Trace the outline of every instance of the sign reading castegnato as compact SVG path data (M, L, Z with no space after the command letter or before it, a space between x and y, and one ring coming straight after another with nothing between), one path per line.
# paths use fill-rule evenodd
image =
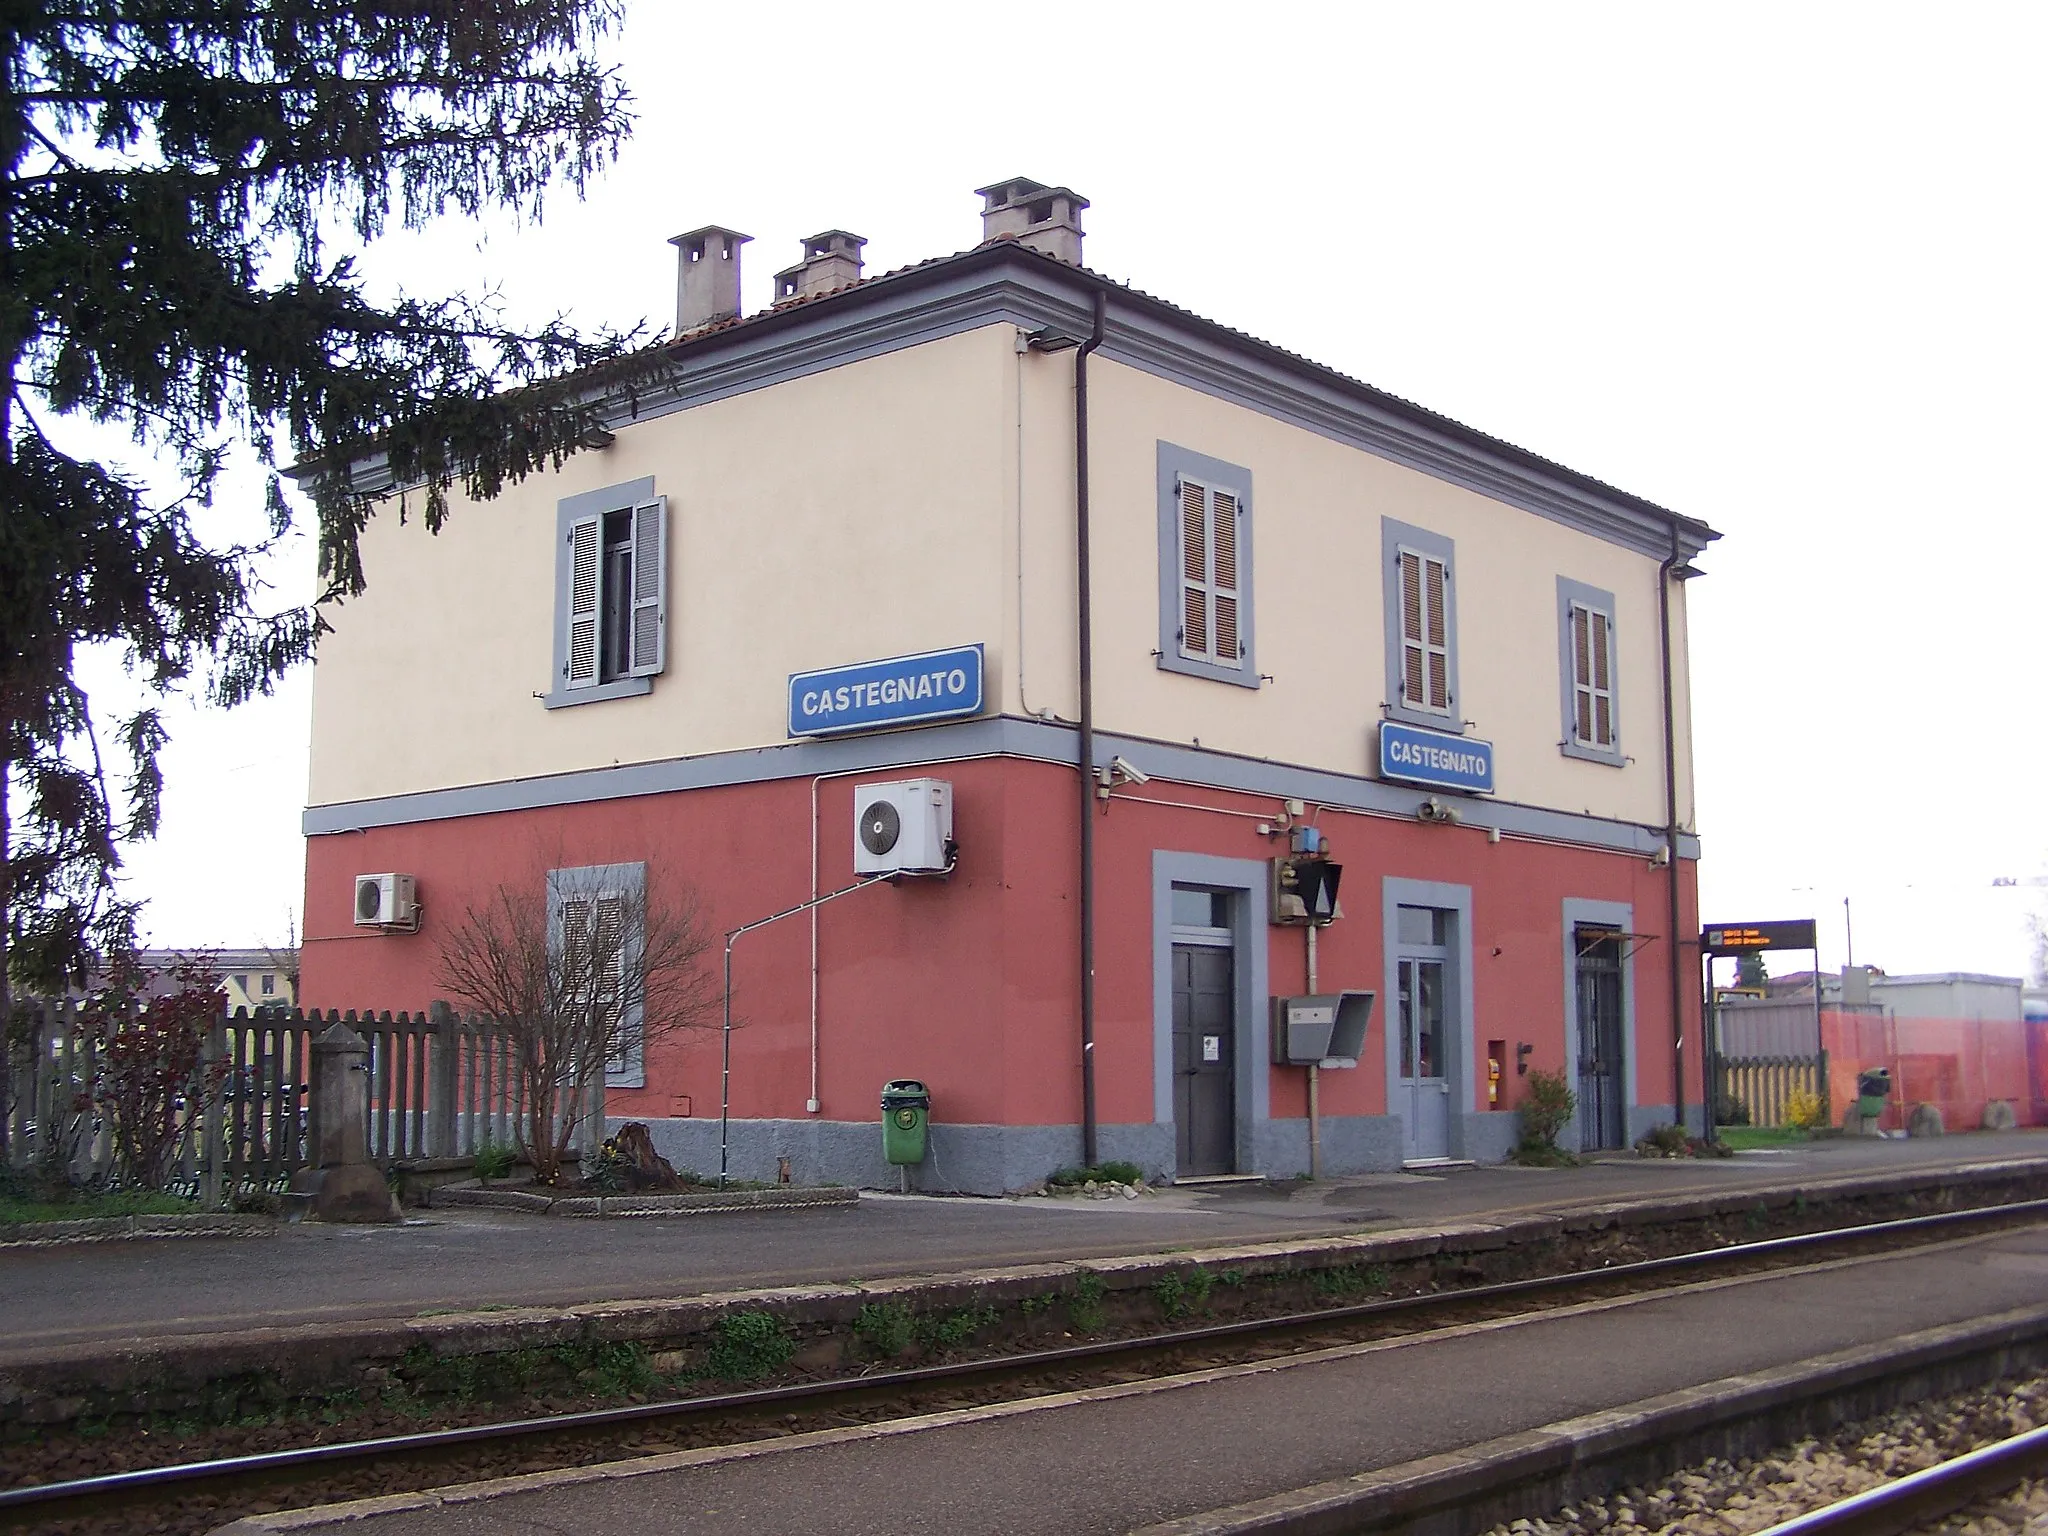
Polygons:
M1436 787L1486 793L1494 791L1493 743L1384 720L1379 729L1379 773L1383 778Z
M977 715L984 706L983 645L973 645L793 674L788 680L788 733L793 736L824 735Z

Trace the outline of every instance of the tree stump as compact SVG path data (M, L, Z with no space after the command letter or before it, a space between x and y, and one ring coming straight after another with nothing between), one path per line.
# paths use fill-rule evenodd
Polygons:
M674 1192L682 1188L682 1182L672 1165L655 1150L647 1124L640 1122L628 1122L611 1139L622 1159L628 1189L634 1193Z

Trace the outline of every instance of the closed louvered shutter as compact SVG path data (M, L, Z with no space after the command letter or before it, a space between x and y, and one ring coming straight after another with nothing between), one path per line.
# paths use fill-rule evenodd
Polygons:
M1397 553L1399 573L1402 700L1408 708L1448 714L1451 710L1449 660L1450 628L1448 614L1450 573L1446 561L1403 547Z
M1239 625L1238 566L1238 498L1229 491L1217 489L1210 492L1213 556L1212 583L1214 607L1213 637L1215 660L1226 665L1235 665L1241 656Z
M1611 617L1597 609L1574 602L1570 610L1573 665L1573 724L1575 739L1582 745L1612 749L1616 741L1612 671L1613 641Z
M1236 493L1183 478L1179 484L1181 575L1181 621L1179 647L1183 657L1237 667L1243 654L1239 565L1241 502Z
M667 511L665 496L636 507L633 512L632 582L628 673L642 678L660 673L665 667L666 600L665 530Z
M1210 653L1210 632L1208 602L1208 527L1206 487L1185 479L1180 486L1182 573L1182 624L1181 647L1184 655L1205 659Z

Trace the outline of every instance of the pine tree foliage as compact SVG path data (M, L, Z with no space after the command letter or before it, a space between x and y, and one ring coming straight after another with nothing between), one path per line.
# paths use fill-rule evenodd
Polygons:
M73 668L80 647L110 642L154 696L189 686L229 705L263 692L310 651L322 627L317 603L267 612L253 562L293 524L278 472L301 464L318 526L322 598L343 599L364 587L356 539L377 506L347 471L368 462L385 466L430 530L441 526L452 489L481 497L570 455L591 436L598 395L632 389L646 357L628 336L580 333L564 319L526 328L505 322L494 295L413 295L375 302L350 254L386 231L505 210L536 220L549 190L578 191L616 152L629 126L626 90L594 50L621 20L617 0L0 0L0 364L0 930L0 1011L7 977L45 987L75 976L88 949L117 950L132 936L134 913L114 882L121 845L156 828L165 730L156 709L101 722ZM210 545L195 524L238 446L266 469L269 541ZM78 422L124 433L150 461L175 469L179 493L159 498L112 464L75 450Z

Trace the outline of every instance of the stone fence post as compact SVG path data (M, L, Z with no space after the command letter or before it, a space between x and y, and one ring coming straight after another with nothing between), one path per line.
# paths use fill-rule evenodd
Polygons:
M369 1045L360 1034L337 1021L312 1042L312 1080L318 1143L312 1150L311 1165L293 1177L292 1192L309 1200L308 1219L342 1222L397 1222L403 1218L382 1170L369 1162Z
M435 1000L429 1008L432 1032L430 1048L426 1155L440 1160L458 1156L458 1123L460 1040L460 1020L446 1000Z

